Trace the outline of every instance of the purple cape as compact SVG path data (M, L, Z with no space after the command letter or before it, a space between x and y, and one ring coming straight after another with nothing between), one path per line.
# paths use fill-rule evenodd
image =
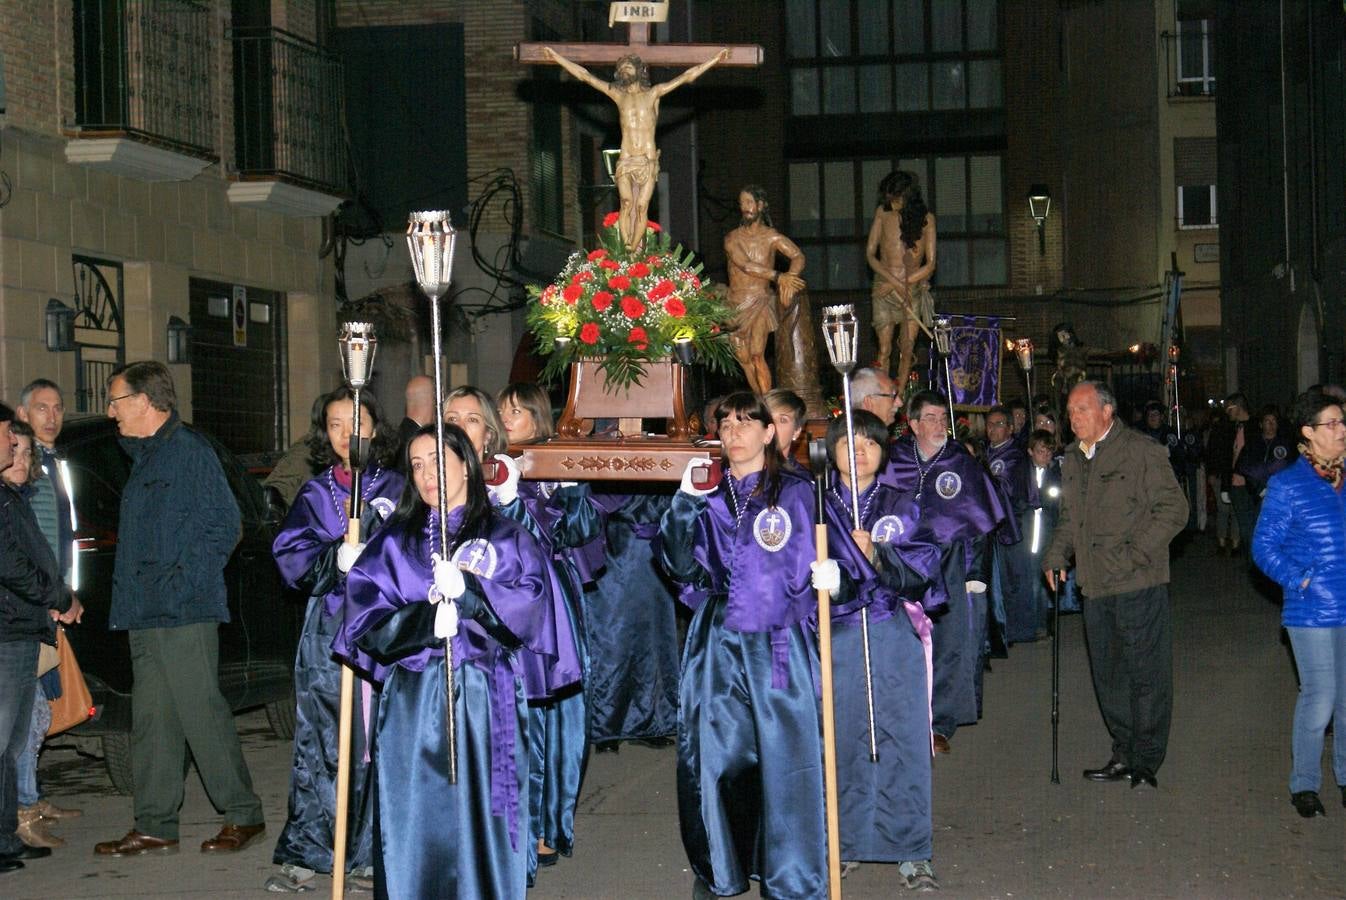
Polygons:
M918 494L921 523L941 546L991 533L1002 521L1011 518L1007 502L986 469L957 442L949 439L935 460L918 463L914 437L907 433L892 444L889 464L878 476L879 480L905 494Z

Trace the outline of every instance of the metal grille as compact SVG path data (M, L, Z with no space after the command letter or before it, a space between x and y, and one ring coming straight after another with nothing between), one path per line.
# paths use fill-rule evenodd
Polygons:
M240 28L233 31L235 125L237 169L245 177L278 177L329 192L346 194L347 170L345 144L343 140L342 66L336 56L297 36L273 28Z
M107 379L115 368L124 362L124 337L122 325L122 267L120 263L92 258L76 256L72 260L75 289L74 305L77 311L75 332L76 344L76 379L74 408L77 412L106 413L107 395Z
M76 125L83 131L131 133L202 156L216 158L211 135L216 113L212 103L208 4L196 0L75 0Z

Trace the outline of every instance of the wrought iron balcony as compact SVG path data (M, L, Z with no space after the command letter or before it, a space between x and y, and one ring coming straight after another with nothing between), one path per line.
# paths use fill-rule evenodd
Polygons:
M328 195L343 196L348 194L347 155L341 127L344 120L342 66L336 56L299 37L274 28L248 28L233 30L235 154L238 175L245 181L277 180Z
M210 4L201 0L74 0L74 56L76 83L75 126L81 138L129 138L172 151L212 161L218 159L213 143L217 115L211 101Z

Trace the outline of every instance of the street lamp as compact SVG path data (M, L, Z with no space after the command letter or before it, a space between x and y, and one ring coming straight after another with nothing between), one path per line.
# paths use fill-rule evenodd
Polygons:
M1050 212L1051 198L1049 191L1046 185L1038 183L1031 185L1028 195L1028 202L1031 216L1036 224L1039 241L1040 256L1045 256L1045 224Z
M191 326L178 316L170 316L167 323L167 361L171 364L190 364Z

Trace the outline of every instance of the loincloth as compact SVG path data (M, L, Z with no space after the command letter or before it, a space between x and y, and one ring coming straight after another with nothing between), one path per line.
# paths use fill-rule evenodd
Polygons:
M875 278L872 294L872 319L874 328L883 329L904 323L909 319L916 319L928 328L933 328L933 297L927 282L921 282L910 286L911 307L915 312L914 317L896 291L883 279Z
M643 155L620 154L614 172L614 181L628 178L635 183L643 185L657 177L660 153L656 151L653 158Z
M751 295L736 304L731 294L729 301L736 311L730 336L732 343L757 355L764 351L769 334L776 330L778 324L777 313L777 298L775 292L766 292L759 294Z

